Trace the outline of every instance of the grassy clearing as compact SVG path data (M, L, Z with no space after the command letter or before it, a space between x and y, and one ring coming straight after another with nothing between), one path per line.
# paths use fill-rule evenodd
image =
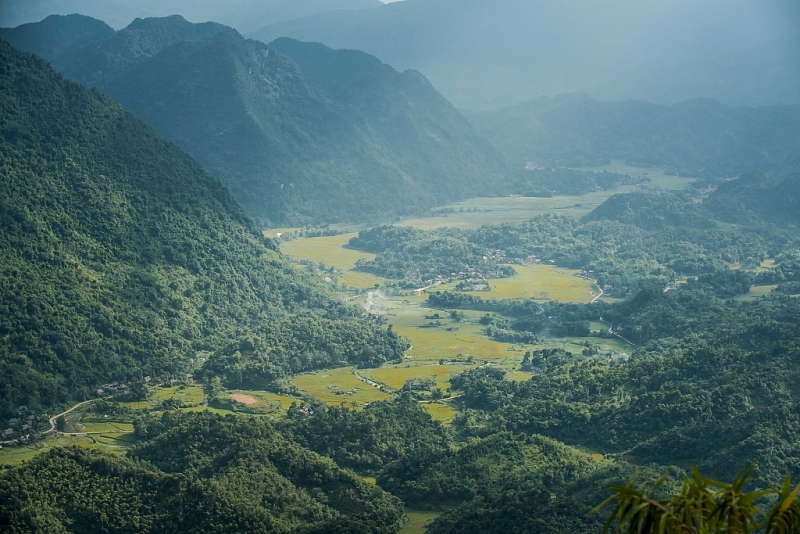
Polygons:
M354 271L355 263L360 259L373 260L375 255L343 248L346 243L358 234L353 233L329 237L311 238L302 238L291 241L281 247L282 253L299 260L308 260L316 262L324 262L325 266L333 267L343 272L338 281L357 288L370 288L382 284L384 280L372 274Z
M303 393L332 405L349 404L354 403L360 406L366 403L389 399L391 396L360 380L354 374L355 369L350 367L320 371L299 375L292 379L292 383Z
M767 285L765 286L753 286L749 293L736 297L736 300L743 301L750 301L755 300L767 295L773 291L778 285Z
M593 291L594 285L592 281L576 276L579 271L556 267L551 265L535 265L525 266L513 265L518 274L513 277L490 281L492 291L485 295L489 298L500 299L527 298L538 298L563 302L588 303L594 299L596 295Z
M122 454L125 446L128 446L129 442L121 438L119 434L108 433L108 435L69 437L69 436L50 438L32 445L20 446L3 446L0 450L0 465L17 466L32 459L36 456L58 447L76 446L95 449L101 449L107 452Z
M229 398L235 402L257 414L267 415L282 417L286 411L296 399L267 392L247 390L237 390L229 392Z
M400 530L399 534L425 534L425 524L437 518L442 512L424 511L420 511L407 508L404 510L409 520L409 521L404 528Z
M423 406L433 419L441 422L446 425L449 425L454 419L458 412L458 411L451 403L444 401L436 402L424 403Z

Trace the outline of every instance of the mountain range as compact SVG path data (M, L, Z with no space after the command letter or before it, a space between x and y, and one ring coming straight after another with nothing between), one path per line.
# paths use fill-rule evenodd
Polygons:
M672 172L695 176L735 176L751 170L774 171L782 168L787 157L797 152L800 142L800 106L732 107L710 99L695 99L668 106L637 101L601 102L581 94L568 94L553 98L541 97L505 109L467 114L480 133L505 155L513 165L520 167L526 164L562 166L605 165L613 159L625 160L630 164L651 167L666 167Z
M399 72L363 52L331 49L321 45L281 39L267 45L241 37L234 29L214 23L192 24L177 16L159 19L139 19L113 35L98 22L76 17L50 17L40 24L0 32L0 37L46 58L67 77L109 95L162 136L190 154L226 186L261 226L385 219L421 212L436 205L473 196L504 193L508 170L504 158L477 135L467 120L416 71Z
M757 3L740 0L709 0L702 2L674 0L596 2L589 0L565 3L554 0L495 0L404 0L369 10L329 12L270 25L250 35L266 43L283 36L308 41L319 41L331 47L361 49L400 69L413 68L423 73L456 107L483 110L510 106L535 97L581 92L602 100L641 100L669 104L698 97L715 98L731 105L800 104L800 33L800 5L791 0Z
M121 0L5 0L0 7L0 26L14 26L39 21L52 14L65 15L79 13L101 20L118 29L124 28L137 18L160 17L178 14L194 22L214 21L234 27L240 31L247 32L256 30L264 26L334 10L354 10L378 7L383 4L378 0L193 0L189 2L178 0L139 0L132 2Z

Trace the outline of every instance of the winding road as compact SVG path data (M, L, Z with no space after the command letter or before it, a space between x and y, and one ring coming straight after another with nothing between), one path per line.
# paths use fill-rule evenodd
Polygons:
M97 400L98 399L93 399L85 401L76 404L67 410L59 414L53 416L49 418L50 428L40 434L47 435L55 431L56 422L59 417L65 416L81 406L88 404ZM92 435L100 435L110 433L107 431L97 431L93 432L79 432L61 433L72 437L76 437ZM132 433L132 431L118 430L113 433Z

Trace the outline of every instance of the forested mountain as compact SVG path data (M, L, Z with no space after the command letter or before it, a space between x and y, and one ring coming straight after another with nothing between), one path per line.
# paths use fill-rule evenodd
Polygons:
M737 179L723 184L705 201L705 205L721 219L730 222L747 224L759 219L782 225L788 224L796 227L800 222L800 166L796 169L782 172L769 176L756 172L746 174Z
M638 101L601 102L580 94L569 94L554 98L540 97L506 109L469 114L468 117L478 130L514 164L520 166L530 163L545 166L605 165L612 159L621 159L633 165L666 167L670 172L698 176L735 176L750 170L772 171L780 168L789 155L795 153L800 145L800 106L732 107L710 99L695 99L668 106Z
M178 17L138 20L111 38L89 44L58 65L67 77L106 92L163 136L185 150L232 191L234 196L261 226L312 222L363 221L415 213L445 202L504 191L506 166L503 157L477 136L469 123L416 71L400 73L371 56L355 51L340 51L284 39L269 46L244 39L232 29L216 24L193 25Z
M3 180L0 186L0 375L0 413L6 415L21 405L40 412L88 395L97 385L114 380L140 383L144 374L167 378L191 371L191 362L200 350L213 353L206 363L240 370L231 354L250 354L260 365L247 378L263 385L290 372L346 361L369 366L399 357L406 346L393 334L363 320L356 310L340 304L326 290L300 275L276 250L223 187L190 158L104 96L63 79L40 58L20 52L0 40L0 150Z
M79 13L102 20L115 28L123 28L136 18L160 17L178 14L194 22L214 21L234 27L243 32L253 31L266 25L299 18L333 10L349 10L370 8L382 5L379 0L192 0L188 2L180 0L138 0L134 2L122 0L4 0L0 10L0 24L10 26L38 21L51 14L65 15Z
M80 15L69 15L64 17L58 16L49 16L40 22L27 24L14 28L0 28L0 38L12 43L19 49L34 53L47 59L57 68L62 58L70 58L75 51L90 43L112 37L115 33L113 29L103 22L92 18Z
M402 524L403 510L400 500L322 457L284 438L263 420L220 416L207 413L183 415L169 413L151 429L149 439L130 451L127 458L78 448L58 449L38 457L22 468L0 477L0 528L9 533L188 533L285 533L324 534L328 533L383 534L395 533Z
M400 69L413 68L422 72L458 108L481 110L510 106L537 96L581 92L603 100L635 99L670 104L698 97L715 98L734 105L799 104L800 68L798 61L800 7L792 0L755 4L742 0L710 0L702 2L660 0L643 3L630 0L601 3L584 0L564 4L555 0L497 0L490 2L471 0L406 0L369 10L325 13L272 25L251 34L266 43L280 37L321 42L331 47L363 50Z

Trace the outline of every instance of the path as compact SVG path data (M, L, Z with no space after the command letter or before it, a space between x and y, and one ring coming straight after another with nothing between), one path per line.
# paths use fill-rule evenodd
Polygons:
M600 316L599 321L609 326L609 328L608 332L613 335L621 339L630 345L634 347L636 346L636 345L617 333L613 331L613 326L610 322L604 321Z
M603 289L598 286L598 288L600 291L600 293L592 300L590 304L593 304L598 300L604 295L604 293Z
M437 282L428 286L422 288L414 289L413 291L418 294L420 294L424 291L431 288L441 284L444 283L441 281L437 281Z
M357 379L381 391L384 391L385 386L379 383L361 376L355 368L353 372Z
M84 405L95 401L95 399L84 401L73 406L64 412L49 418L50 427L48 431L42 432L43 435L51 433L55 430L55 423L58 418L62 416L65 416L79 407Z

